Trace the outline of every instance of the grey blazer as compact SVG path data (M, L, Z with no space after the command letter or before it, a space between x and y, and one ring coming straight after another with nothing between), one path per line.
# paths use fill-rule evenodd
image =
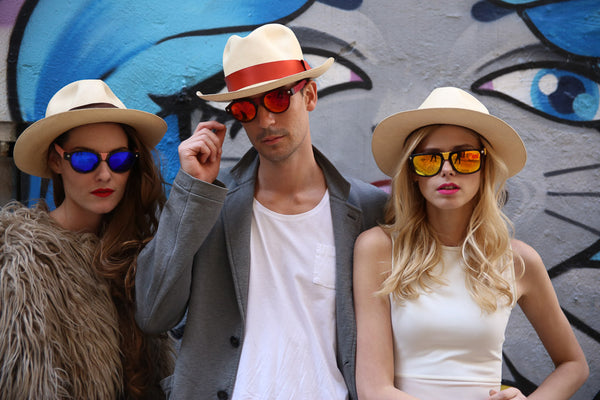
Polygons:
M182 171L178 173L165 208L161 216L157 234L139 255L136 279L137 321L142 330L149 333L164 332L174 327L187 312L187 319L171 387L171 399L229 399L233 390L243 343L248 294L250 254L250 230L255 181L258 164L257 152L252 148L230 172L224 172L219 178L228 189L196 180ZM355 366L356 329L352 292L353 245L359 233L375 225L381 217L387 194L376 187L354 179L345 179L319 151L314 149L315 156L324 173L329 191L336 252L336 296L337 362L347 384L351 399L356 399Z

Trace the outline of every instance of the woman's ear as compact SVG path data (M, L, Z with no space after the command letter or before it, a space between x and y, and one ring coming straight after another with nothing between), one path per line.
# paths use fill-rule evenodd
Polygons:
M61 174L62 172L62 168L61 170L62 164L61 159L57 152L51 149L50 151L49 149L48 160L48 165L52 172L56 174Z
M416 174L412 168L409 169L410 179L416 184L418 181L419 175Z

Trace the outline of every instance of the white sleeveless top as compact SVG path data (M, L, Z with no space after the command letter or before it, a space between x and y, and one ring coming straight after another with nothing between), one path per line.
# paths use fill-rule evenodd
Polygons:
M479 400L487 398L490 389L500 390L502 363L502 349L505 331L512 307L499 300L499 307L493 314L485 313L472 298L465 285L465 267L461 254L461 248L442 246L442 262L434 268L448 285L438 285L430 292L422 292L417 299L400 304L390 295L391 313L394 341L395 387L422 400L437 400L443 398L467 400ZM509 268L506 278L510 279L514 290L514 268Z

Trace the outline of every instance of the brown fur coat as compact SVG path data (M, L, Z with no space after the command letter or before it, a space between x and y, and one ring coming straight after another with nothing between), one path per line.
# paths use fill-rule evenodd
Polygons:
M0 209L0 399L116 399L123 396L122 370L117 313L106 283L95 274L92 263L97 237L91 234L77 234L63 229L52 221L43 205L30 209L14 203Z

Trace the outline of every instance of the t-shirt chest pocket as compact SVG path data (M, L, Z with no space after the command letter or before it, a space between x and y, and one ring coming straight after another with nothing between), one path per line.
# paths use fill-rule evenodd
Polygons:
M313 283L330 289L335 289L336 267L336 260L335 247L333 246L321 244L317 244L313 266Z

